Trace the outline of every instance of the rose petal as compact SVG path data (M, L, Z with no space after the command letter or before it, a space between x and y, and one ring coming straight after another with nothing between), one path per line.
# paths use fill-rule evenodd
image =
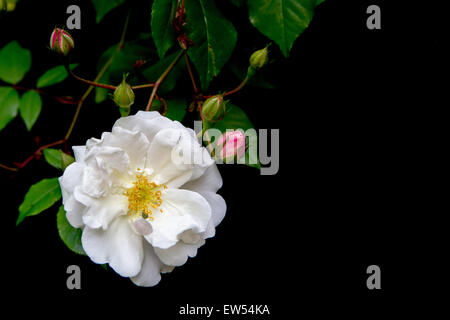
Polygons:
M187 230L191 229L197 233L205 232L209 221L211 218L211 209L208 203L200 194L188 190L168 189L164 191L162 196L163 202L160 207L164 212L155 211L153 215L154 219L151 223L153 228L153 232L145 238L155 247L166 249L176 244L179 240L178 235Z
M213 161L205 149L199 145L197 141L191 135L188 130L182 129L163 129L156 134L150 146L147 156L147 162L146 166L153 169L152 180L159 184L163 183L170 187L177 188L195 177L200 176Z
M104 140L102 141L102 145L119 148L125 152L128 156L130 160L130 168L133 170L144 167L147 153L147 151L150 145L148 139L143 133L139 132L133 132L122 128L118 126L114 127L111 135L105 136Z
M205 242L202 238L198 243L194 244L187 244L182 241L180 241L175 245L167 249L155 248L155 253L161 260L164 264L172 266L180 266L186 263L188 257L195 257L197 253L198 248L202 246Z
M225 200L220 195L213 192L200 192L199 194L208 201L209 204L212 210L212 216L211 214L212 223L213 221L215 228L222 221L225 215L227 207L226 204Z
M85 146L73 146L72 148L74 153L74 157L76 162L82 164L84 164L84 160L86 148Z
M71 164L65 169L63 176L59 178L59 182L62 190L63 189L69 194L73 193L74 190L77 185L80 184L84 168L84 166L76 162L75 162Z
M153 138L160 130L168 128L179 128L184 126L167 118L163 117L157 112L138 112L135 116L123 117L117 120L113 127L121 127L130 131L135 132L142 132L147 138L149 142L152 142Z
M68 221L72 226L76 228L80 228L84 227L84 224L82 219L83 213L86 207L75 199L72 195L64 204L64 208L66 212L66 217Z
M147 241L143 241L144 251L144 258L141 270L136 276L130 279L137 285L147 287L153 286L158 284L161 279L160 271L163 266L160 260L156 255L153 248Z
M107 230L99 229L93 229L87 226L84 228L82 236L82 245L88 256L96 263L102 264L107 263L118 273L122 276L127 277L136 276L141 270L143 259L143 244L142 237L138 235L134 232L129 224L128 218L121 216L113 220Z
M222 186L222 179L216 164L213 164L207 168L203 175L196 179L188 182L184 184L181 188L191 190L197 192L206 192L204 191L217 192Z
M121 215L125 215L128 210L128 203L126 197L122 195L110 195L97 199L92 199L89 206L88 206L83 214L82 218L84 223L91 228L95 229L101 227L104 229L106 229L111 221L112 221L117 217Z

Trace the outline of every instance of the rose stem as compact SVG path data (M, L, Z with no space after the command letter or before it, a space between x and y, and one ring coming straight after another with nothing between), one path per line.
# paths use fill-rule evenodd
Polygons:
M120 41L115 51L108 60L100 71L97 76L94 80L96 83L103 75L112 63L114 59L117 54L123 47L124 41L130 18L130 12L128 12L124 25ZM77 108L71 124L66 134L64 140L68 140L72 132L84 102L95 86L91 85L86 91L77 104Z
M184 50L181 50L177 56L154 84L153 88L148 104L145 111L149 111L156 95L157 91L159 87L166 77L172 70L176 64L177 64L184 52Z

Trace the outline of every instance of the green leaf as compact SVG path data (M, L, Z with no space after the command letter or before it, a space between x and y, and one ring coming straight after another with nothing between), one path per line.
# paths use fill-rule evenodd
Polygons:
M31 64L31 55L30 51L21 47L17 41L13 41L4 46L0 51L0 79L8 83L12 84L16 84L22 80L26 73L30 70Z
M16 224L17 225L23 221L26 217L36 215L42 212L50 207L61 198L61 191L59 183L57 178L51 178L49 179L44 179L37 183L31 186L26 195L23 202L19 208L19 215Z
M186 113L187 109L187 105L185 100L183 99L169 99L165 102L167 102L167 112L165 116L171 120L175 120L181 122L183 119ZM159 111L161 107L161 103L160 102L156 100L153 104L151 110L152 111Z
M317 6L324 2L326 0L317 0L316 2L316 6Z
M48 148L43 150L44 157L47 162L48 163L52 166L58 169L64 170L67 166L74 162L74 158L69 155L68 155L61 150L57 149Z
M185 3L187 19L186 29L187 35L193 42L194 46L188 50L189 56L197 70L203 90L207 89L212 79L219 74L221 69L230 57L236 44L237 38L237 33L234 27L220 12L212 0L192 0Z
M96 22L99 23L108 12L125 2L125 0L92 0L92 2L97 14L96 18Z
M28 91L23 94L20 100L19 108L20 114L26 126L29 132L38 118L41 111L42 105L42 101L39 93L33 90L32 91Z
M17 116L20 100L19 96L16 90L10 87L0 87L0 131L12 120Z
M220 130L223 134L228 130L242 130L245 134L247 130L247 132L249 149L247 149L245 155L240 159L238 159L238 163L245 163L245 164L259 169L260 165L259 160L257 154L257 146L258 142L256 133L252 135L254 127L250 120L243 110L237 106L227 102L226 113L222 120L212 125L211 127ZM250 155L250 151L253 151L251 157Z
M294 42L299 35L306 29L313 17L315 6L322 1L312 0L247 0L250 21L259 31L272 40L276 42L285 56L288 56Z
M60 206L57 215L57 226L59 235L61 239L68 248L72 251L78 254L82 255L86 255L81 242L82 230L79 228L74 228L69 222L66 217L66 212L63 206Z
M64 170L71 164L76 161L75 160L74 157L71 156L63 152L61 153L62 163L62 170Z
M163 58L168 50L176 43L176 39L174 30L172 25L172 21L177 7L177 0L155 0L152 7L151 21L151 25L152 35L160 58Z
M174 52L151 66L142 70L142 75L150 82L156 82L158 79L175 59L179 52ZM179 77L182 73L184 69L185 65L184 59L181 59L167 76L164 80L159 88L158 92L162 94L168 93L173 90Z
M68 76L69 75L64 66L65 65L61 65L52 68L46 71L37 81L37 88L40 88L56 84L61 82L65 80ZM69 66L70 70L73 70L79 64L70 64Z
M133 66L136 61L142 59L150 62L156 60L156 52L151 46L152 44L150 40L137 40L135 41L125 42L123 48L115 54L115 58L108 69L104 74L99 81L101 83L106 83L116 85L120 84L122 82L124 73L130 73L126 81L131 85L137 84ZM117 47L117 44L107 49L100 58L97 67L99 72L105 64L116 51ZM100 103L107 99L109 90L96 87L95 92L95 99L96 103Z
M252 129L253 125L248 117L242 109L237 106L227 102L226 107L226 113L223 119L214 124L214 128L218 129L222 132L224 132L228 129L241 129L245 131L248 129Z

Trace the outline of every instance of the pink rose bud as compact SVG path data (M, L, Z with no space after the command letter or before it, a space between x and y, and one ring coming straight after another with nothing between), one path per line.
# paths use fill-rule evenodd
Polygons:
M56 52L60 54L62 54L66 56L74 47L74 43L73 39L69 33L64 30L59 28L55 28L51 35L50 42L50 48Z
M246 139L244 134L240 131L233 131L231 132L227 132L222 135L218 140L217 145L219 152L218 156L226 162L230 161L236 158L239 159L245 154L246 146Z

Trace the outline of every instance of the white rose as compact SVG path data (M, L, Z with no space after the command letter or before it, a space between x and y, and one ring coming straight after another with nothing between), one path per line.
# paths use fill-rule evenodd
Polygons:
M185 127L176 121L172 121L155 112L139 112L134 116L121 118L114 125L111 133L105 131L100 139L89 139L85 146L73 146L76 161L66 169L60 181L67 218L72 226L83 229L82 244L87 255L96 263L102 264L107 263L121 276L128 277L136 284L142 286L154 286L161 280L161 272L171 272L174 267L183 265L189 257L195 257L198 248L204 244L206 239L215 235L215 228L222 220L226 211L226 204L222 197L216 193L222 184L222 179L214 162L207 151L196 140L194 131Z

